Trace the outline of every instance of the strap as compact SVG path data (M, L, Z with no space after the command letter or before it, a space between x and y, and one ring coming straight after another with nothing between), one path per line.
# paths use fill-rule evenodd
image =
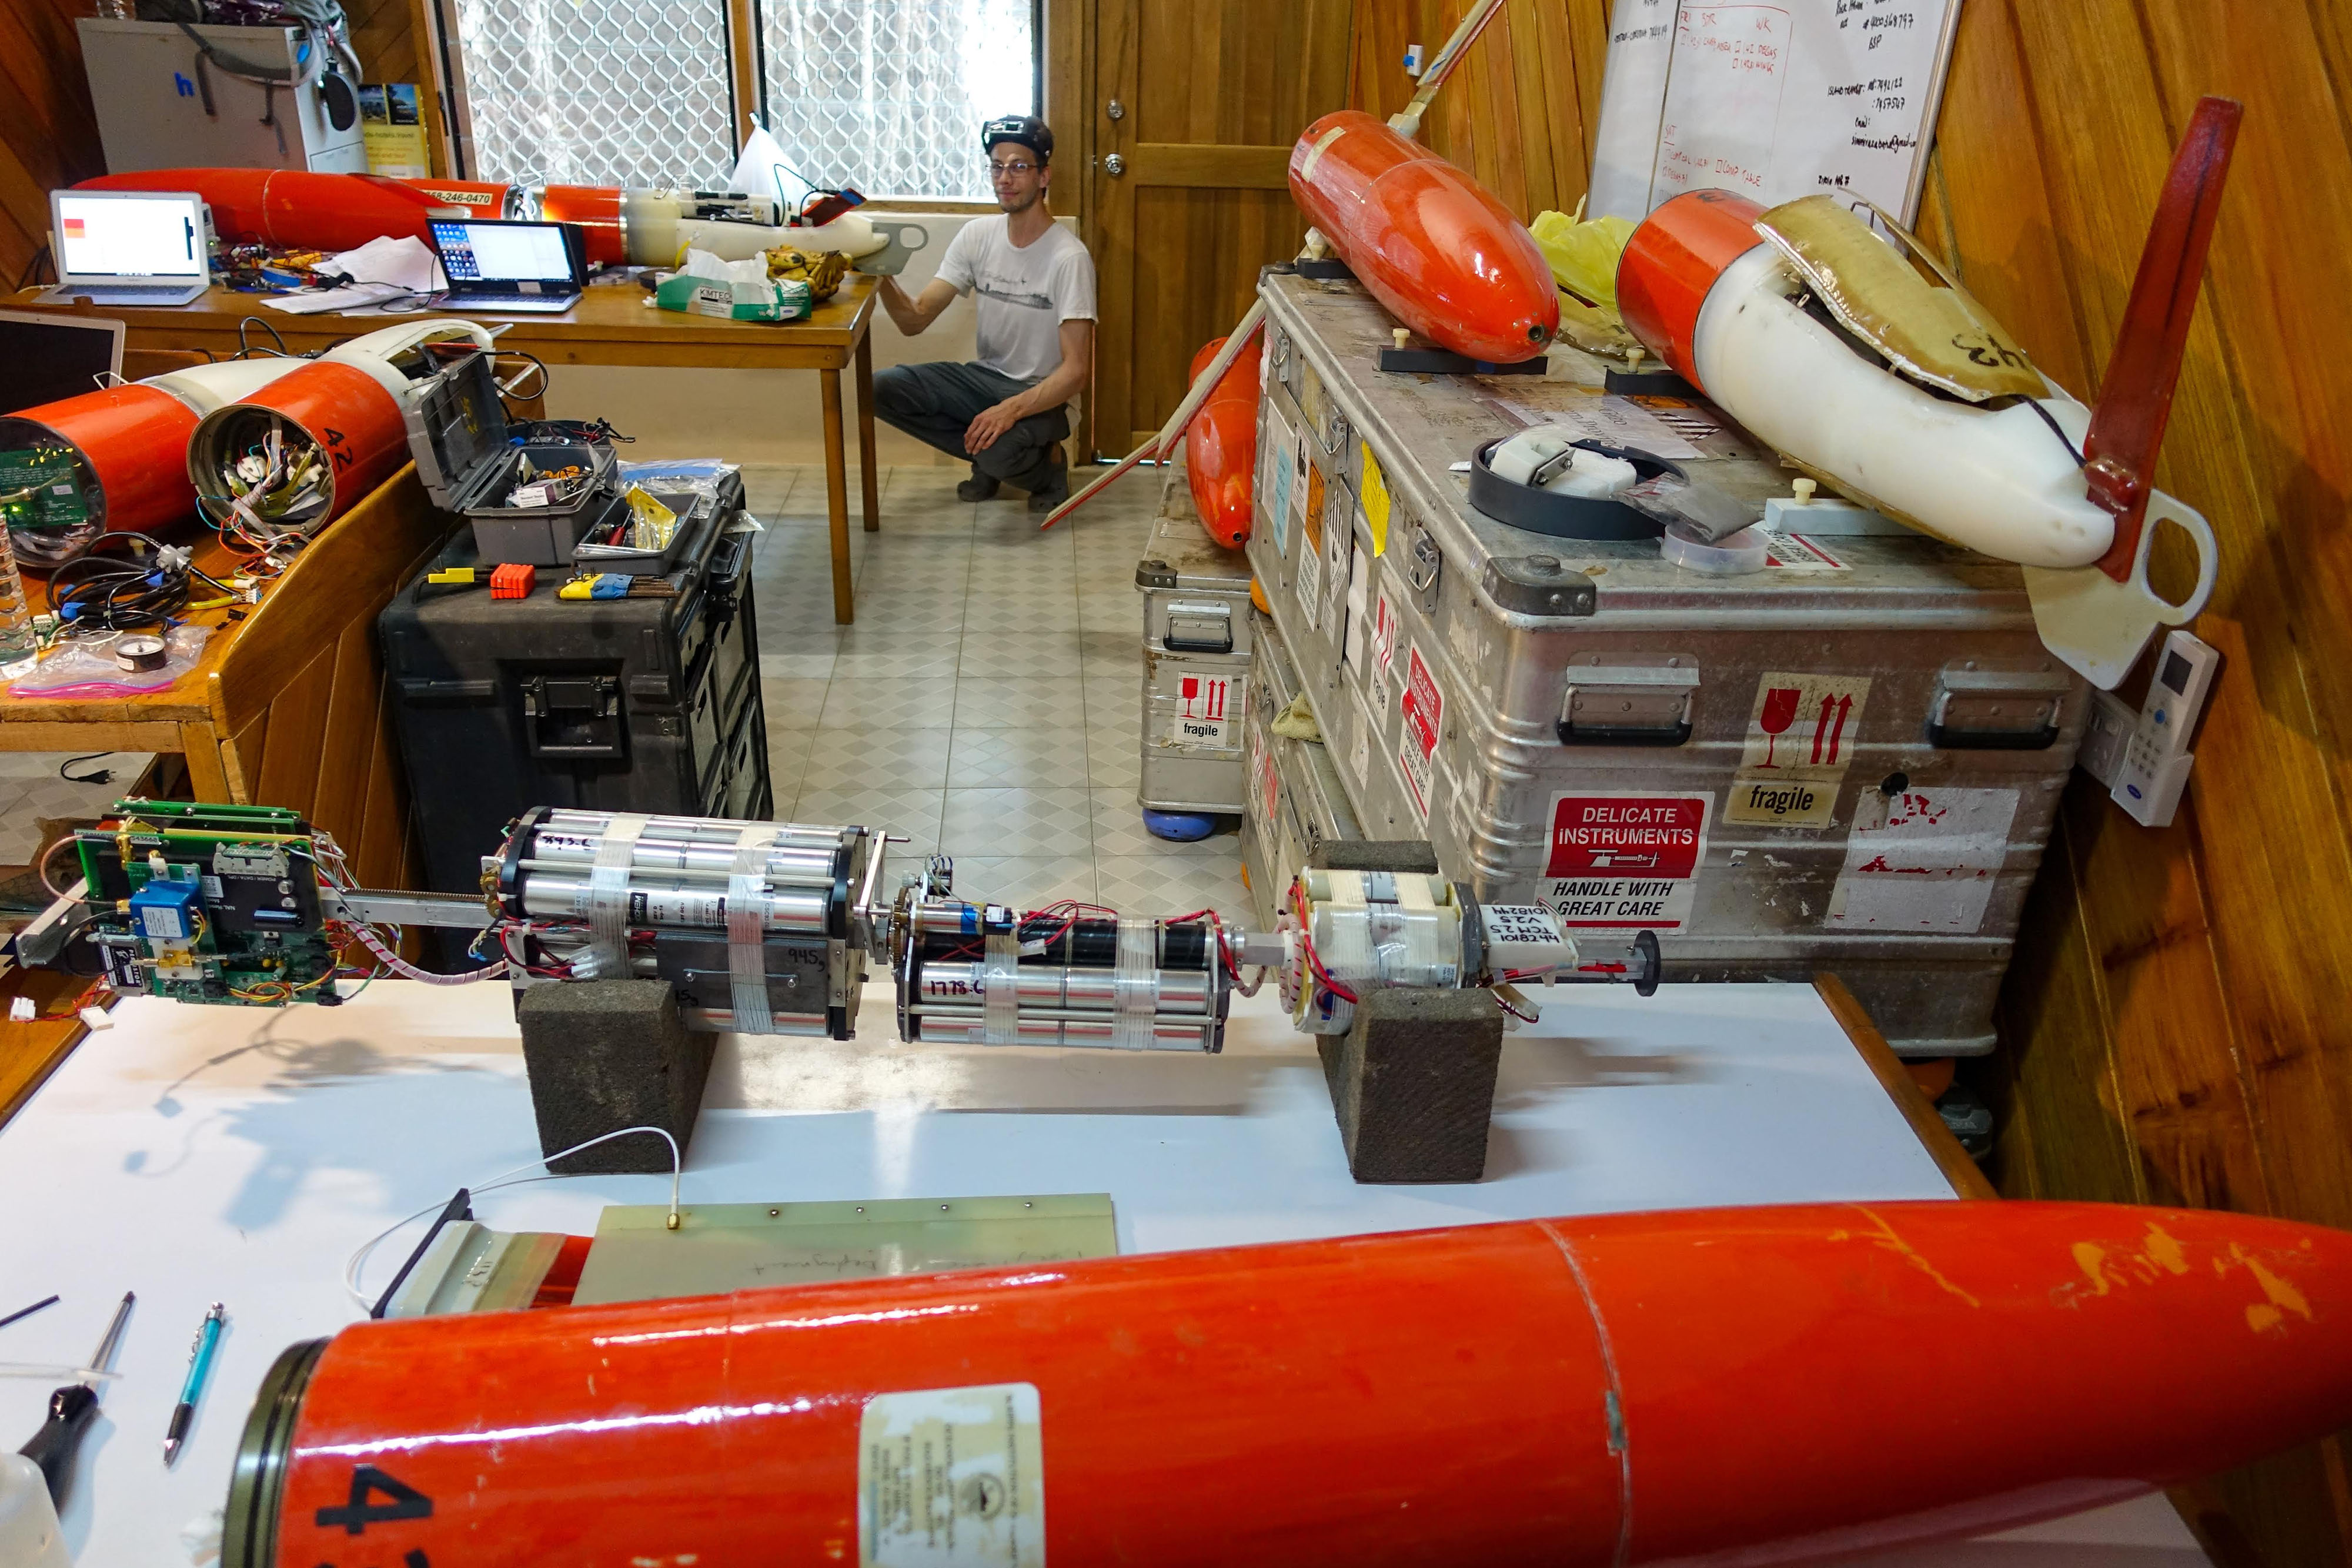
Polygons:
M599 973L613 977L629 977L628 940L631 877L636 841L652 818L639 813L614 813L599 842L589 879L589 911L593 951L597 957Z
M1111 1046L1125 1050L1149 1050L1155 1044L1154 1019L1157 1009L1157 921L1122 917L1118 927L1116 964L1113 976L1114 1019Z
M746 823L739 833L736 855L730 870L725 909L728 934L732 1029L739 1033L772 1033L773 1030L764 953L767 883L766 868L770 850L780 831L775 823Z
M1018 1043L1018 928L988 935L985 940L983 965L983 1043L992 1045Z

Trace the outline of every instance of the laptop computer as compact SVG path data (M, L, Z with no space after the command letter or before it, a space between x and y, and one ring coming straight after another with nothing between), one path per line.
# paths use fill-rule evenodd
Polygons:
M95 316L62 316L41 312L0 310L0 363L8 366L7 384L0 392L0 410L30 409L99 390L121 377L126 325L121 319ZM8 444L5 432L0 432L0 447Z
M585 279L584 247L575 226L560 223L504 220L435 219L430 222L431 239L449 284L443 308L505 313L558 313L568 309L579 299Z
M65 190L51 193L53 256L60 280L40 297L44 302L65 302L85 295L100 304L135 306L177 306L196 300L209 287L205 214L202 198L196 193Z

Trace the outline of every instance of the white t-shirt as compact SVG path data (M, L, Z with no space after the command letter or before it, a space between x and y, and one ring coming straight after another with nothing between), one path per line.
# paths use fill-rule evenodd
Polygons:
M1008 237L1009 215L999 214L967 222L950 242L936 275L962 293L977 291L978 362L1013 379L1034 385L1061 365L1060 323L1075 319L1094 320L1097 315L1095 270L1088 252L1074 233L1055 223L1026 247L1015 246Z

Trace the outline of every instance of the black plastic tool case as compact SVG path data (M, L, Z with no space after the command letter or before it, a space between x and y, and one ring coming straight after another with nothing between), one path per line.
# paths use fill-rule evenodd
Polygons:
M614 476L616 458L612 446L564 442L513 445L488 353L474 353L450 365L403 412L411 450L428 495L437 507L470 518L479 559L486 564L568 565L579 538L626 511ZM503 503L520 482L525 460L540 472L575 465L591 469L593 479L583 492L569 501L542 507L509 507Z
M686 537L667 579L677 595L583 601L557 599L566 570L542 569L528 600L493 601L487 591L426 585L430 570L480 563L473 540L464 531L381 612L378 628L427 885L445 892L478 889L481 856L496 852L507 822L536 805L765 819L772 810L753 622L750 534L726 531L741 509L740 480L730 475L717 504L681 519Z

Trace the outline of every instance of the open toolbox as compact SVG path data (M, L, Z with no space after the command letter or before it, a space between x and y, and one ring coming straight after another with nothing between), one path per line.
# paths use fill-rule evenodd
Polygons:
M561 442L513 444L488 353L475 352L450 364L404 409L409 444L425 488L436 507L469 519L483 564L571 565L580 538L605 534L629 510L615 478L615 454L609 445ZM513 505L517 491L537 485L548 486L547 498L537 505ZM630 572L661 570L659 566L614 563L598 570Z

